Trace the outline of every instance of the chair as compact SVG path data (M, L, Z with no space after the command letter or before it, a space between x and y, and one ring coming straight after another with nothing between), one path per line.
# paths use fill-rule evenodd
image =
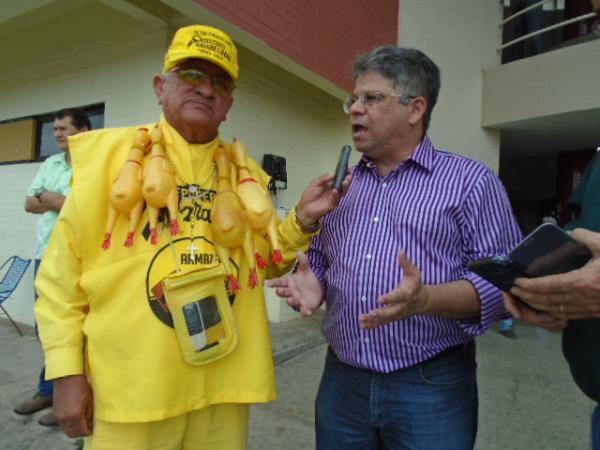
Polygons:
M20 336L24 336L18 325L13 320L9 314L2 305L2 304L15 290L31 262L31 259L23 259L17 256L10 256L0 267L0 273L2 273L4 267L8 265L8 268L5 273L4 276L0 282L0 308L8 318L13 325L17 330Z

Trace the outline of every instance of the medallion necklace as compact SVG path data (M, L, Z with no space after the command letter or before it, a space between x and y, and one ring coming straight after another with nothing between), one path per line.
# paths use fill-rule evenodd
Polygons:
M196 215L194 209L194 204L193 200L200 196L200 188L210 180L216 174L216 164L213 162L207 175L202 180L197 183L189 183L185 178L173 159L165 144L163 148L167 159L174 170L177 177L182 184L188 189L189 196L186 198L190 200L192 210L190 214L190 243L188 247L192 260L194 260L196 252L199 248L194 244L194 227L196 219ZM184 198L182 195L182 201Z

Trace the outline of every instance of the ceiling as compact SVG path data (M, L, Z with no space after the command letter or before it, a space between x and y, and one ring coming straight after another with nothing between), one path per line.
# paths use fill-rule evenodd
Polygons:
M579 111L524 120L510 124L506 124L501 127L501 150L500 155L501 159L508 159L545 154L552 154L563 151L587 149L600 147L600 109L591 109L593 110Z

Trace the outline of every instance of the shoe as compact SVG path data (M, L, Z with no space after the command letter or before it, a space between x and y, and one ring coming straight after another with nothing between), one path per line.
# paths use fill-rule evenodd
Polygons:
M500 333L504 336L508 338L513 339L517 338L517 336L514 330L512 329L509 329L505 330L500 330Z
M43 415L39 418L38 423L43 426L50 427L57 427L59 426L58 421L52 411Z
M43 396L36 393L32 399L22 402L14 408L14 412L21 415L28 415L52 406L52 396Z

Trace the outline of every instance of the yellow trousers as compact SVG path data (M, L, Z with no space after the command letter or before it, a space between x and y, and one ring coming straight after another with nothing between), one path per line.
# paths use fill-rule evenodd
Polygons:
M249 404L217 404L202 409L159 421L143 423L118 423L95 420L93 434L85 440L84 450L236 450L242 450L246 449L249 410Z

